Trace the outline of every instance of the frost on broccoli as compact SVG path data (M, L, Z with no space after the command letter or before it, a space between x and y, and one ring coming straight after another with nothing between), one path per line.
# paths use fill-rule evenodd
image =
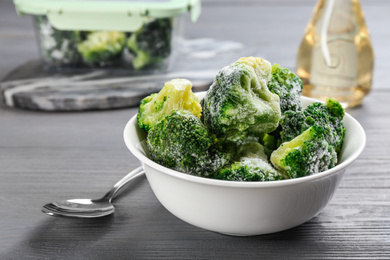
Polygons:
M176 111L165 117L148 132L147 141L147 146L152 160L162 165L175 170L199 176L208 177L225 165L231 159L231 154L220 151L218 146L214 144L214 139L209 135L207 130L199 118L188 111Z
M52 66L73 66L79 64L81 61L81 56L78 51L77 46L79 39L78 32L74 31L58 30L53 27L48 20L46 16L35 16L35 20L37 31L39 35L40 39L40 47L42 55L43 60Z
M271 161L275 168L287 174L292 178L296 178L305 176L324 171L334 167L337 162L337 154L333 146L328 143L325 138L325 129L318 125L314 125L298 136L289 142L285 142L276 150L271 155Z
M202 108L202 119L207 128L213 133L219 136L223 136L227 139L234 139L236 135L241 135L243 131L258 135L262 133L270 132L276 129L281 115L279 97L268 90L267 84L271 77L271 66L269 62L260 58L248 57L250 58L242 58L228 66L224 67L217 75L212 85L201 102Z
M303 84L300 78L292 72L286 68L281 67L279 64L274 64L272 67L272 78L268 83L268 87L271 92L278 95L280 98L280 104L282 115L286 111L302 111L302 106L300 97L303 89Z
M123 49L125 45L126 36L124 32L108 31L97 31L88 34L85 40L78 44L78 49L81 54L84 61L85 62L90 65L103 67L112 65L119 62L122 54Z
M262 146L258 143L247 143L240 148L237 153L235 157L235 162L228 167L225 167L213 176L214 178L218 179L234 181L271 181L285 179L286 177L272 167L272 165L268 162L267 157Z
M192 91L192 84L189 80L183 79L174 79L166 83L159 93L152 94L146 97L141 101L137 117L138 124L141 129L148 131L163 118L176 110L185 110L189 111L197 117L200 118L202 110L198 99Z
M171 54L172 25L172 18L161 18L159 19L155 19L147 23L143 26L137 31L131 34L131 35L127 41L127 47L131 53L135 56L132 62L134 68L138 70L143 68L149 65L154 65L160 63Z
M271 79L268 83L268 87L271 92L276 94L279 96L282 116L279 125L278 129L270 134L279 143L289 141L301 133L302 133L301 124L304 116L302 112L301 94L303 87L301 79L288 69L282 67L278 64L274 64L272 67L272 75Z
M306 117L302 111L286 111L283 115L280 121L280 127L281 129L280 134L281 142L285 142L290 141L300 134L305 130L308 128L306 123L305 122Z
M325 104L318 102L310 104L303 112L299 111L286 111L280 121L281 130L280 134L282 142L290 141L291 140L309 128L314 125L318 125L324 128L324 134L325 138L330 145L334 146L337 153L340 152L343 142L345 130L342 122L345 112L341 105L338 101L328 98Z
M344 116L345 112L343 108L339 102L333 99L327 99L325 104L319 102L313 103L307 107L304 111L306 117L305 121L306 127L309 127L316 124L319 125L325 129L325 133L324 134L325 138L330 145L334 146L337 153L340 153L344 138L345 130L342 120Z

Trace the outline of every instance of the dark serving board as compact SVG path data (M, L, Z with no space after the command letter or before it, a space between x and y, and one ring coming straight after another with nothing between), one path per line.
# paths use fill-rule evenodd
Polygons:
M103 70L90 71L76 74L58 73L50 73L43 70L41 62L37 60L29 61L16 68L3 79L0 83L1 97L3 102L8 106L26 109L46 111L75 111L109 109L138 106L141 99L150 94L159 91L163 86L165 82L175 78L186 78L192 81L194 92L207 90L217 73L220 69L241 57L246 56L256 55L256 49L247 47L237 42L225 41L219 41L211 39L194 39L180 41L178 53L173 68L167 73L143 75L119 76Z

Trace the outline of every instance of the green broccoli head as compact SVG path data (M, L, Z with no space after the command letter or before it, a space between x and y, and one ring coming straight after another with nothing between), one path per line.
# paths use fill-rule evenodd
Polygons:
M300 78L292 72L286 68L281 67L279 64L274 64L272 67L272 78L268 83L268 87L271 92L278 95L280 98L280 105L282 114L286 111L302 111L302 106L300 98L303 88L303 84Z
M277 169L287 174L292 178L302 177L327 170L335 166L337 162L337 154L333 146L328 143L325 138L325 129L318 125L314 125L298 136L289 142L285 142L276 150L271 155L271 162Z
M328 98L326 101L325 105L331 116L332 116L340 120L342 120L345 114L345 111L341 104L336 100L334 99Z
M187 111L175 111L171 114L166 116L159 122L148 132L147 143L148 150L152 160L162 165L172 169L191 174L205 177L209 176L222 167L229 161L232 156L228 153L220 151L214 143L214 139L210 136L207 130L198 117Z
M242 134L242 132L249 132L256 135L273 131L277 128L281 114L280 110L279 97L268 90L267 83L271 76L271 66L269 62L260 58L249 57L240 59L236 62L224 68L219 72L210 88L201 102L202 108L202 119L204 123L210 131L218 136L223 136L228 139Z
M268 162L267 157L262 146L258 143L248 143L240 147L235 157L235 162L228 167L225 167L215 174L213 177L217 179L227 180L234 181L269 181L285 179L287 176L283 175L272 167L272 165Z
M198 99L192 91L192 83L186 79L174 79L166 83L159 93L152 94L144 98L140 103L137 119L139 127L147 132L163 118L176 110L185 110L189 111L200 119L202 109Z
M143 26L137 31L132 34L127 41L127 46L130 52L135 56L132 62L135 69L141 69L148 65L160 63L166 58L170 55L171 51L172 29L172 18L161 18L159 19L155 19L147 23Z
M326 141L335 148L336 152L339 153L341 149L343 142L344 138L345 130L342 120L345 113L343 108L339 102L333 99L327 99L325 104L318 102L310 104L304 111L305 117L306 115L304 128L308 128L311 126L316 124L324 128L325 131L324 134Z
M280 133L281 141L286 142L291 140L312 126L317 125L321 126L325 131L324 135L327 142L334 147L337 153L340 152L343 142L345 130L342 122L345 112L341 105L338 101L332 99L328 99L325 104L318 102L310 104L304 111L286 111L282 116L280 123L281 132Z
M125 33L121 32L111 31L99 31L88 34L86 40L85 40L78 44L78 49L81 54L84 61L89 64L93 66L98 66L103 67L111 65L119 61L124 47L126 38Z

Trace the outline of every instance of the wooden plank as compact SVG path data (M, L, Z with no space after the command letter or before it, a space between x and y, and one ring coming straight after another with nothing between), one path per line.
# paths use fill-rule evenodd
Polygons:
M122 139L123 128L128 119L136 113L136 109L125 109L96 112L64 113L44 113L11 109L0 105L0 259L263 259L390 259L390 116L389 112L390 88L389 60L390 32L385 25L390 23L390 3L384 0L362 1L376 54L374 86L371 94L366 97L362 106L347 111L363 125L367 135L367 145L362 155L346 172L335 195L325 209L313 219L298 227L279 233L253 237L232 237L196 228L178 219L170 213L158 202L145 178L137 179L113 201L118 211L111 217L93 220L79 220L48 217L40 212L40 207L46 202L73 197L97 197L130 170L139 165L138 161L126 148ZM203 2L203 12L197 24L191 24L187 19L185 36L190 38L213 37L224 40L241 41L261 48L260 54L291 68L295 67L295 52L305 25L309 18L314 0L273 1L267 0L257 1L253 0L235 1L210 0ZM21 18L16 16L11 1L0 1L0 79L15 67L29 59L37 58L34 34L28 17Z

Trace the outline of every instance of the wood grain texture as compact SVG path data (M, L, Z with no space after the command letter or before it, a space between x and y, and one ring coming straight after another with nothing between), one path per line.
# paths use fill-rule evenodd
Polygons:
M390 104L389 51L390 31L386 25L390 25L390 2L362 0L376 55L376 65L373 91L365 98L362 106L347 111L365 127L367 138L367 146L360 158L348 169L335 195L328 206L317 216L303 225L280 233L251 237L231 237L196 228L178 219L170 213L158 202L145 178L141 178L132 183L115 200L117 211L113 216L92 220L81 220L48 217L40 212L40 208L44 203L71 197L97 197L128 172L140 164L125 147L122 137L122 132L127 120L136 113L136 108L94 112L62 113L46 113L11 109L0 104L0 259L349 259L390 259ZM214 37L218 39L240 41L263 48L263 53L269 60L294 68L297 47L315 1L242 1L214 1L204 1L202 14L197 24L187 24L186 36L190 38L203 37ZM0 78L25 61L37 57L34 35L29 19L16 16L11 1L0 0ZM270 24L262 21L275 21Z

